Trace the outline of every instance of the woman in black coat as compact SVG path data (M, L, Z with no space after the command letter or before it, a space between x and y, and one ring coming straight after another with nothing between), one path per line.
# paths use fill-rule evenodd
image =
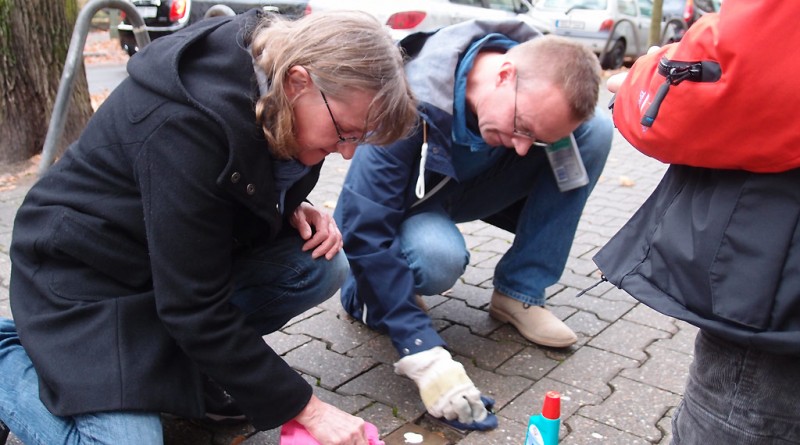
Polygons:
M341 249L341 235L332 218L304 201L317 181L323 158L336 151L348 160L361 140L388 143L407 133L415 120L415 104L403 74L401 54L379 23L365 14L353 12L313 14L292 23L254 11L237 17L205 20L181 32L154 41L128 62L129 77L109 96L80 137L30 191L16 216L12 245L11 303L14 320L0 320L0 417L25 444L75 442L94 435L97 443L158 443L162 440L159 412L197 418L213 412L207 401L211 391L229 395L257 429L271 429L295 418L323 444L364 443L363 421L315 398L309 385L263 341L262 336L335 293L349 268Z

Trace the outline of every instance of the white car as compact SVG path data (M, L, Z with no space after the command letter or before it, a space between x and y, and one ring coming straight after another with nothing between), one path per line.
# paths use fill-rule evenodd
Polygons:
M651 0L539 0L529 13L539 21L539 30L574 39L588 46L601 57L601 66L605 69L615 69L622 66L626 57L637 58L647 52L653 5Z
M398 40L413 32L433 30L445 26L475 18L498 19L515 17L520 12L527 11L528 7L520 6L520 0L309 0L306 9L306 13L311 13L333 9L351 9L369 12L388 27L392 37Z

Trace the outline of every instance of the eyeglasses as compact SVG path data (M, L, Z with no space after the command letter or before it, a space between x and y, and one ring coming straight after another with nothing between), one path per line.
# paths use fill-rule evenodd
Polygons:
M330 115L333 124L337 132L338 140L337 144L359 144L365 141L363 137L354 137L356 136L346 137L342 136L340 127L338 125L332 113L331 109L329 105L326 97L322 90L319 90L320 92L326 107Z
M532 145L537 147L546 148L551 144L545 142L539 141L531 131L517 128L517 102L518 80L518 76L515 80L514 112L513 134L519 136L532 140Z

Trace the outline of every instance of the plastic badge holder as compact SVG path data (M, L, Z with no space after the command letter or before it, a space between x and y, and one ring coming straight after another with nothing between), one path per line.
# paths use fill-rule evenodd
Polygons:
M279 444L282 445L320 445L318 441L300 424L293 419L282 426ZM365 422L365 430L369 445L386 445L383 441L379 439L379 433L377 429L372 423Z

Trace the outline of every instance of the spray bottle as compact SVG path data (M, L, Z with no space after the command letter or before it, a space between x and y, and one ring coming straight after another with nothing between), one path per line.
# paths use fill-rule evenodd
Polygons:
M525 445L558 445L560 422L560 394L555 391L548 391L545 396L542 413L538 415L531 416L528 425Z

